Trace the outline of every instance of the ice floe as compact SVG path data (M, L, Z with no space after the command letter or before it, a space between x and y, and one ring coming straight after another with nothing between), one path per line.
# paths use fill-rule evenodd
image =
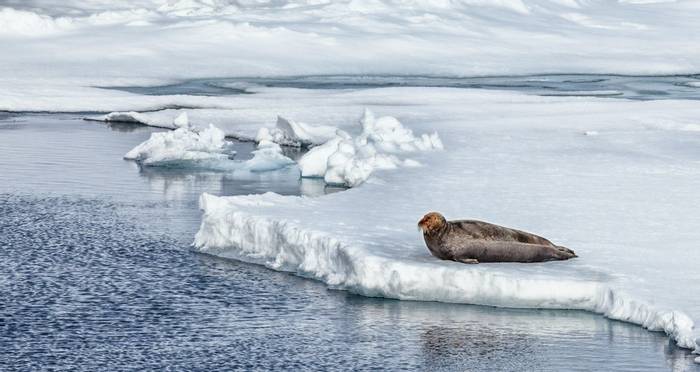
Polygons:
M299 167L301 171L302 177L322 177L327 184L354 187L366 181L375 169L393 169L404 166L420 166L420 163L412 159L401 159L399 155L418 151L439 150L443 149L443 145L437 133L425 134L418 137L414 136L412 130L405 127L394 117L387 116L376 118L372 112L366 109L361 120L362 131L357 137L353 138L345 132L340 130L336 131L335 137L317 148L313 148L299 160Z
M298 147L319 145L325 143L336 136L337 127L319 125L315 126L291 120L278 116L276 126L272 128L263 127L257 132L256 139L257 142L266 141L273 142L281 145Z
M263 216L268 213L274 214L274 208L293 205L300 211L306 210L313 214L320 205L305 198L291 198L269 193L261 196L223 198L205 194L200 198L200 206L204 212L201 227L195 238L195 244L202 252L265 265L276 270L289 271L322 281L332 287L344 289L363 295L409 300L437 301L523 308L572 309L596 312L610 318L637 324L652 331L663 331L682 347L694 349L693 320L682 312L662 309L630 297L599 280L537 274L524 275L511 267L500 268L496 265L477 267L428 259L419 254L411 247L393 247L371 246L365 237L374 235L375 228L368 228L369 221L357 221L360 239L355 241L296 223L292 220ZM262 216L254 213L267 210Z
M323 178L327 172L328 166L328 158L337 151L340 143L345 140L342 136L338 136L323 144L312 148L298 160L298 164L301 171L301 176L306 177Z
M189 118L186 111L184 111L176 117L173 121L173 125L177 128L185 128L190 129L191 127L190 128Z
M414 151L410 158L425 165L381 174L383 184L368 182L362 187L316 200L263 197L225 199L203 196L204 220L196 241L202 251L283 268L367 295L512 306L586 309L669 333L681 346L693 348L689 329L700 315L700 302L688 289L698 282L697 139L698 104L691 102L604 102L602 98L528 97L510 93L421 88L329 91L261 88L248 97L145 96L96 88L184 78L318 74L430 74L454 76L559 72L647 74L696 73L700 67L700 49L686 37L698 33L700 3L692 1L625 1L611 2L546 0L433 2L388 0L335 2L303 1L248 2L130 0L117 2L51 1L26 0L0 9L3 75L0 79L0 111L124 112L110 117L174 129L177 107L201 107L188 113L188 127L164 134L132 155L142 160L223 157L216 146L201 151L167 143L168 137L182 136L191 141L212 123L227 135L254 140L259 128L273 122L276 115L347 130L363 107L394 116L413 130L438 130L448 150L435 158ZM432 260L413 233L417 215L436 208L453 217L478 216L552 235L580 252L581 258L559 265L465 267ZM331 155L333 179L351 184L368 170L356 160L365 156L352 135L315 147L301 164L307 176L326 176ZM259 161L277 157L278 149L262 141ZM591 140L579 135L585 131L606 133ZM401 156L387 150L383 156Z
M646 74L696 73L700 65L700 52L683 36L698 33L698 22L694 21L700 5L693 1L622 1L614 2L542 0L494 1L407 1L403 0L335 1L294 0L258 2L137 0L98 3L75 0L60 2L29 0L11 2L0 9L0 35L3 39L3 65L10 72L35 71L24 76L88 76L95 80L128 71L134 77L165 77L256 76L348 73L361 74L397 73L402 74L489 75L543 72L575 72ZM32 60L40 54L36 51L61 51L52 55L52 69L44 69ZM95 64L89 56L110 56Z
M302 177L321 177L328 185L355 187L366 181L375 170L381 170L421 166L418 161L403 157L408 153L443 149L443 145L437 133L415 136L411 130L403 126L396 118L388 116L376 118L370 110L365 110L360 122L362 130L354 139L345 131L332 126L314 126L278 117L276 128L262 127L257 134L258 149L253 152L254 158L238 164L251 171L267 171L283 168L296 162L284 155L280 146L313 146L310 151L299 159L298 164ZM225 132L210 124L208 128L200 131L191 125L187 111L182 110L167 126L164 121L155 123L146 115L135 112L115 112L104 116L100 120L148 123L166 127L177 128L172 132L154 133L150 139L130 151L124 158L136 160L147 165L160 165L186 161L225 160L231 155L226 151L227 143L224 139ZM216 166L225 168L234 164L229 163ZM208 161L207 166L211 168L213 164Z
M438 132L446 151L434 152L413 151L383 152L402 148L394 142L391 147L377 146L371 135L365 138L382 154L409 158L423 165L395 170L374 170L368 182L351 190L314 199L271 195L234 198L202 197L204 217L196 242L203 252L262 264L277 270L286 270L365 295L406 299L471 303L511 307L568 308L592 311L669 334L680 346L695 349L693 324L699 320L700 304L683 283L700 280L695 263L700 260L695 245L700 235L694 227L700 222L694 203L698 179L697 135L690 131L679 131L698 117L700 108L691 101L641 101L536 97L503 92L460 91L452 89L389 88L336 94L347 100L347 105L321 100L306 117L316 116L324 124L340 121L342 132L331 142L312 148L298 164L307 178L327 175L330 157L345 143L339 154L349 159L358 153L355 142L366 131L352 118L365 103L378 99L371 109L392 116L413 133ZM421 215L435 209L450 218L478 218L539 233L576 250L580 257L567 262L529 265L500 264L468 266L435 260L427 251L414 226ZM343 117L324 115L330 108L342 107ZM394 104L382 100L391 95Z
M149 139L130 150L124 157L125 159L134 160L146 165L163 165L181 162L194 162L206 160L217 160L228 159L231 153L228 149L229 142L225 140L224 132L210 124L208 129L196 132L183 127L172 131L152 133Z
M189 167L225 171L240 171L261 172L272 171L285 168L294 164L293 160L283 154L282 150L278 144L267 141L262 141L257 145L257 149L252 151L253 157L247 160L241 161L233 159L236 152L232 150L232 143L226 140L223 131L212 125L203 130L194 130L189 128L186 114L182 113L175 121L179 127L172 131L152 133L150 138L129 151L123 158L130 160L134 160L144 165L150 166Z
M257 149L253 151L254 157L248 160L243 163L243 168L255 172L271 171L287 167L295 163L293 160L283 154L281 147L275 143L263 140L258 143Z

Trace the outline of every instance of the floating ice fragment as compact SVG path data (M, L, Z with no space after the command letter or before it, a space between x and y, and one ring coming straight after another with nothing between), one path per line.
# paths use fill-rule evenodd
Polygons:
M290 220L287 216L300 215L313 208L336 211L337 201L326 199L325 203L296 197L285 197L271 193L260 195L218 197L204 193L200 198L200 208L205 212L194 244L202 252L264 265L276 270L288 271L319 280L329 285L363 295L398 299L449 302L520 308L575 309L594 312L610 318L637 324L652 331L663 331L681 347L698 350L693 335L693 320L682 312L657 307L629 296L625 291L618 291L612 283L592 278L564 278L554 275L523 275L520 267L491 265L487 266L463 265L443 261L422 259L426 254L418 244L396 238L396 232L389 238L374 226L389 214L378 212L340 219L334 223L324 222L330 217L325 213L304 216L300 222ZM341 222L349 222L353 225L363 227L360 235L352 230L339 228ZM395 244L376 245L361 236L384 239ZM384 206L384 210L395 211L395 206Z
M174 127L179 128L190 128L188 114L187 116L187 112L184 111L176 117L173 121L173 123Z
M198 133L187 128L179 128L173 131L152 133L150 138L132 149L123 157L126 159L135 160L147 165L152 165L184 161L196 161L216 159L227 159L232 152L228 149L230 142L226 141L223 131L212 125Z
M232 143L225 140L224 132L210 124L208 128L198 132L189 127L187 114L183 113L172 122L180 127L173 131L153 133L149 139L134 148L125 155L125 159L136 160L143 164L153 166L194 166L211 170L228 171L244 170L254 172L270 171L284 168L295 163L293 160L283 155L282 150L278 144L268 141L261 141L253 152L253 158L245 161L239 161L229 158L236 152L230 149Z
M443 149L443 145L437 133L423 135L416 137L410 129L404 127L396 118L388 116L376 118L370 110L366 110L360 122L362 129L361 134L355 138L351 138L347 133L337 132L336 137L313 149L303 156L298 162L302 177L323 177L325 182L330 185L340 185L353 187L365 182L375 169L394 169L402 166L411 167L421 166L419 162L411 159L400 159L397 155L413 152Z
M320 145L335 137L338 129L330 126L314 126L307 124L286 119L278 115L276 127L272 128L260 128L256 137L256 142L267 141L273 142L281 145L298 147Z
M116 122L135 123L139 124L150 125L147 117L140 113L133 111L128 112L112 112L108 114L101 117L101 120L108 122Z
M282 150L278 144L265 140L258 143L258 150L253 151L254 157L251 159L244 162L244 167L252 172L259 172L275 170L283 168L295 163L292 159L283 155Z
M390 116L386 116L376 119L373 113L366 108L361 123L363 130L362 134L358 138L356 142L361 145L372 143L376 145L378 149L384 152L403 152L424 151L436 149L443 149L443 145L437 133L429 134L424 134L419 137L414 136L412 131L404 126L395 118Z
M328 160L331 155L337 151L339 143L344 139L340 137L337 137L330 140L322 145L311 148L298 162L298 165L301 170L301 177L314 177L323 178L328 168Z

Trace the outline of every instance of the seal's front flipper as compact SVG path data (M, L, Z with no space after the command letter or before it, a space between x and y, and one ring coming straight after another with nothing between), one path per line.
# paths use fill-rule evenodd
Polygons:
M460 258L455 261L467 264L477 264L480 262L476 259Z

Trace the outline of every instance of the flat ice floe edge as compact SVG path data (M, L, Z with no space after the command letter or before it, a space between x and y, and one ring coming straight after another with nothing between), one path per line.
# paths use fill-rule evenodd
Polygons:
M365 247L344 241L329 234L304 228L292 221L253 215L245 212L246 207L265 206L298 202L301 198L284 197L273 193L254 196L219 197L204 193L198 200L203 213L201 226L195 237L194 245L202 253L263 265L274 270L285 271L323 282L329 286L366 296L405 300L432 301L517 308L556 309L570 309L594 312L611 319L637 324L651 331L663 331L682 348L700 351L693 334L693 320L683 312L658 308L630 297L608 283L589 280L553 279L538 277L526 278L476 267L440 262L424 262L408 259L399 259L374 253Z

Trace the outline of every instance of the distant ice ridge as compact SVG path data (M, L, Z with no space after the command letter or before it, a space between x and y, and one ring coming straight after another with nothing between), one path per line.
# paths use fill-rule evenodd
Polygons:
M204 129L208 124L212 124L224 131L227 137L232 137L240 140L260 142L265 140L285 146L298 147L310 147L322 144L336 136L337 127L328 125L312 125L297 121L287 119L276 114L273 109L269 109L269 113L261 114L257 107L251 108L251 102L231 102L227 105L215 100L209 103L230 108L202 109L165 109L141 112L133 111L114 111L105 115L89 116L85 120L112 122L122 122L140 124L156 127L174 129L178 127L176 119L184 113L187 117L190 126L194 129L200 128ZM275 127L264 126L276 118ZM200 97L192 97L195 103Z
M313 148L298 161L302 177L322 177L327 184L354 187L366 181L375 169L393 169L403 166L420 166L420 162L410 159L401 159L397 156L402 153L443 149L443 145L437 133L423 135L416 137L410 129L404 127L396 118L387 116L376 119L373 113L366 109L361 120L362 131L360 135L354 138L344 131L340 130L335 130L335 136L320 146Z
M25 36L40 35L49 35L60 31L64 29L68 29L72 28L72 20L65 18L56 18L27 11L13 9L13 8L4 7L0 9L0 24L4 27L0 27L0 35L20 35Z
M150 119L148 116L138 112L132 111L127 112L112 112L103 116L93 118L89 118L92 120L96 120L108 122L119 122L128 123L141 124L158 127L174 128L170 121L168 124L160 124L155 121Z
M345 73L372 74L392 73L407 74L490 75L516 74L557 71L564 72L607 72L637 74L695 73L700 65L698 48L685 42L682 35L697 34L699 26L694 17L700 7L696 1L639 0L631 1L537 0L466 0L452 1L400 0L344 1L292 0L260 1L189 0L58 1L25 0L4 2L0 6L0 37L5 51L3 65L11 75L73 77L90 77L96 80L122 70L141 77L171 77L248 76ZM33 50L54 50L63 51L53 57L51 69L42 69ZM97 64L89 57L97 54L111 56ZM372 58L356 52L358 44L372 53ZM568 50L575 44L579 53L552 52ZM619 44L629 45L624 54L619 52ZM529 44L531 40L538 40L537 48ZM483 43L487 29L489 43ZM291 49L295 53L279 53Z
M89 116L84 119L88 120L109 122L118 122L131 123L163 128L175 129L181 126L177 120L186 120L189 127L194 130L201 129L205 129L209 124L213 124L224 132L226 136L246 141L251 141L255 140L255 134L261 124L259 119L255 122L243 124L239 122L240 118L235 115L235 111L223 109L193 109L189 110L179 109L162 109L162 110L142 112L132 111L119 111L111 112L105 115L93 116Z
M696 349L692 319L682 312L658 309L643 302L637 301L614 289L604 282L532 275L521 275L516 271L501 270L497 265L465 265L432 259L425 261L408 250L399 254L304 227L285 218L272 218L248 214L248 210L292 205L297 208L313 210L312 201L305 198L284 197L271 193L254 196L219 197L204 193L200 198L200 207L205 213L194 243L201 252L264 265L272 269L293 272L301 276L317 279L331 286L344 289L363 295L408 300L434 301L522 308L571 309L585 310L601 314L609 318L637 324L651 331L665 331L680 347Z

